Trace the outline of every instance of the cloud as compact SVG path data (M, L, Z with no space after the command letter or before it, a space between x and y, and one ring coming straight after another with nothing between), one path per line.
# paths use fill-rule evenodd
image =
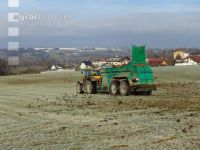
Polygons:
M85 20L80 20L76 21L72 20L68 22L58 23L48 22L32 23L28 23L22 24L21 29L21 39L25 39L24 40L23 44L28 45L28 39L34 39L38 41L37 38L41 38L41 40L46 41L42 43L47 46L50 42L47 42L49 40L52 44L58 47L60 43L63 46L67 45L76 46L85 46L94 45L107 46L111 45L124 46L133 42L146 44L151 45L155 47L172 47L181 46L185 47L190 46L198 46L198 40L195 38L200 38L200 22L199 17L200 13L194 13L186 15L182 15L174 13L165 13L163 12L157 13L143 13L127 14L127 16L108 16L106 17L88 18Z
M198 40L200 37L200 4L195 0L188 1L182 0L173 1L171 0L163 0L162 2L157 0L146 0L134 2L129 0L120 1L122 0L86 0L82 1L76 0L68 2L62 0L58 2L51 1L44 9L42 8L44 3L49 2L46 0L41 1L37 0L21 0L22 5L21 12L31 14L34 8L39 10L35 12L53 15L56 15L60 13L64 14L71 15L71 19L68 21L58 21L20 22L20 41L22 45L27 47L36 46L36 47L43 46L47 47L51 44L57 47L68 45L75 46L87 46L94 45L107 46L112 45L125 46L133 42L147 44L156 47L196 46L200 46ZM7 34L7 13L6 11L4 18L0 20L0 38L5 41ZM0 1L0 8L2 3Z
M60 22L48 22L32 23L28 23L22 24L22 30L25 35L35 34L38 35L46 35L50 36L57 35L70 35L81 36L82 32L91 32L89 34L102 33L102 31L109 32L117 32L117 31L145 33L146 32L167 31L165 30L172 31L182 31L186 32L186 30L195 31L200 30L200 22L199 17L200 13L196 13L188 15L182 15L174 13L166 13L161 12L157 13L142 13L128 14L125 16L113 16L90 18L79 20L77 21L72 19L72 20ZM47 31L45 32L39 32L41 31Z

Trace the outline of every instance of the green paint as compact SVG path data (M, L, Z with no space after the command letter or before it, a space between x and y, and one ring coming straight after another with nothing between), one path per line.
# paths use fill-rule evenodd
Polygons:
M105 77L107 82L106 85L100 85L103 86L108 90L109 90L111 81L114 79L116 79L120 80L124 78L124 79L128 79L129 83L134 83L130 86L135 86L136 89L139 85L140 87L144 86L146 90L146 87L149 87L149 90L154 90L153 86L154 84L154 79L153 72L151 68L146 62L146 51L145 46L132 46L132 62L126 65L121 67L111 68L106 68L101 71L101 74L104 79ZM139 81L137 82L133 82L131 81L135 78L139 78Z

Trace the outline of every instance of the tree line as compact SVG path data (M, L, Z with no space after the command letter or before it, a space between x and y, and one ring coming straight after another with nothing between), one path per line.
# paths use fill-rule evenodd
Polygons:
M0 58L0 76L7 75L8 73L8 65L7 61L3 60L5 59Z

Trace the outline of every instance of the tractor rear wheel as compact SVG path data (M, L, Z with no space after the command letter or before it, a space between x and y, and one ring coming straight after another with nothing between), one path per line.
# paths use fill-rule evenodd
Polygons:
M118 95L119 91L119 87L118 86L117 81L112 81L110 87L110 94L114 96L117 95Z
M95 94L95 84L94 86L93 82L89 81L86 81L85 87L87 95L88 94Z
M77 93L79 94L83 94L82 84L79 82L77 82L76 89Z
M130 87L128 81L121 81L119 88L120 94L120 95L124 96L128 96L130 93Z

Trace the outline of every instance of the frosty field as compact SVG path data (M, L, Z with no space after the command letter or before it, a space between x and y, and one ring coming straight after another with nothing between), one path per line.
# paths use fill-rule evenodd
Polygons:
M76 82L80 77L79 72L71 72L27 75L0 77L0 149L46 149L50 150L59 149L70 149L74 150L83 149L167 149L200 149L200 66L186 66L184 67L163 67L153 68L157 78L158 90L154 92L152 96L144 96L114 97L106 94L88 95L77 95L75 89Z

